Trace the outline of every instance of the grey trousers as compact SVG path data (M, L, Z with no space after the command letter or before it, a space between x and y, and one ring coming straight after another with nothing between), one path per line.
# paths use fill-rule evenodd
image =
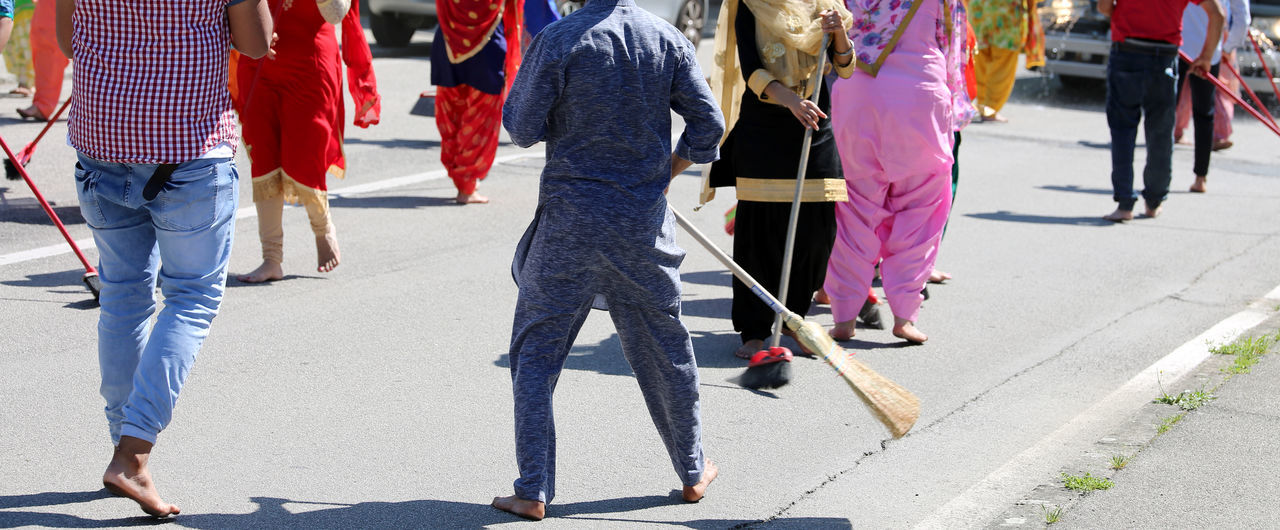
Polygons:
M578 301L532 300L523 284L515 315L510 352L514 394L516 449L520 477L514 484L516 497L550 503L555 494L555 436L552 395L570 349L591 307L593 296ZM633 370L654 423L683 484L690 486L701 481L704 466L699 408L698 373L689 333L680 320L679 303L667 308L639 307L605 297L619 336L623 353ZM546 292L535 288L531 292Z

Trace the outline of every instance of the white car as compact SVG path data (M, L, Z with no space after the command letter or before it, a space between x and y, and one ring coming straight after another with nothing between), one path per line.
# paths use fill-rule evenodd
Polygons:
M378 45L386 47L402 47L408 45L415 31L421 28L432 28L437 23L435 0L367 0L370 13L370 26ZM673 24L694 44L698 43L707 20L709 0L637 0L638 5ZM557 7L562 15L566 15L584 5L584 0L556 0Z

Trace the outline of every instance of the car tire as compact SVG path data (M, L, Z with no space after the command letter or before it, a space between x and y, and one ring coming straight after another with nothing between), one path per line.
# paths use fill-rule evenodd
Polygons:
M556 3L557 10L560 16L563 17L567 16L573 12L583 7L586 1L580 0L557 0Z
M1095 89L1101 87L1105 87L1105 80L1088 77L1059 75L1058 77L1064 88L1074 91L1083 91Z
M675 26L683 34L696 46L700 41L703 29L706 22L706 5L703 0L685 0L681 5L677 15Z
M417 28L408 24L391 14L381 15L370 13L370 26L376 42L380 47L397 48L408 46Z

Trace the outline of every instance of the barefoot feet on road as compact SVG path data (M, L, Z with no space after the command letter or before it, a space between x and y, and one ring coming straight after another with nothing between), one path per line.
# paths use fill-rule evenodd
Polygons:
M753 339L745 342L734 352L735 356L742 359L751 359L754 354L759 351L764 349L764 340Z
M1133 214L1132 210L1118 209L1102 218L1106 220L1118 223L1128 221L1133 219Z
M282 264L271 261L264 261L259 267L248 273L237 276L237 280L244 283L263 283L283 279Z
M895 317L895 324L892 331L893 335L914 344L923 344L928 340L927 336L915 327L913 322L900 318Z
M148 469L149 454L153 444L143 440L123 435L113 455L112 459L103 476L103 485L107 490L116 495L128 498L138 503L142 510L151 516L161 518L180 513L180 509L176 506L164 502L160 497L155 487Z
M698 483L692 486L683 486L682 499L687 502L699 502L704 496L708 486L718 475L718 466L708 458L705 462L702 478Z
M940 284L952 278L951 274L935 269L933 269L930 274L928 281L929 283Z
M489 198L476 192L467 194L459 193L455 198L455 202L460 205L473 204L486 204L489 202Z
M318 261L317 272L329 272L336 268L340 262L340 252L335 231L331 229L325 235L316 237L317 257Z
M843 341L852 339L856 333L856 319L843 322L837 322L829 333L832 338L838 341Z
M537 501L529 500L514 496L495 497L491 504L495 508L530 520L539 521L545 517L545 503Z
M1207 177L1196 176L1195 181L1188 191L1195 193L1205 193L1207 190Z

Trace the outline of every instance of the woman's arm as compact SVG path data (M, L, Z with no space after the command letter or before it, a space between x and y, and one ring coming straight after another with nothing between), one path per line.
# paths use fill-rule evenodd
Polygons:
M239 52L255 60L269 53L273 31L273 21L265 0L245 0L228 7L227 11L233 44Z

